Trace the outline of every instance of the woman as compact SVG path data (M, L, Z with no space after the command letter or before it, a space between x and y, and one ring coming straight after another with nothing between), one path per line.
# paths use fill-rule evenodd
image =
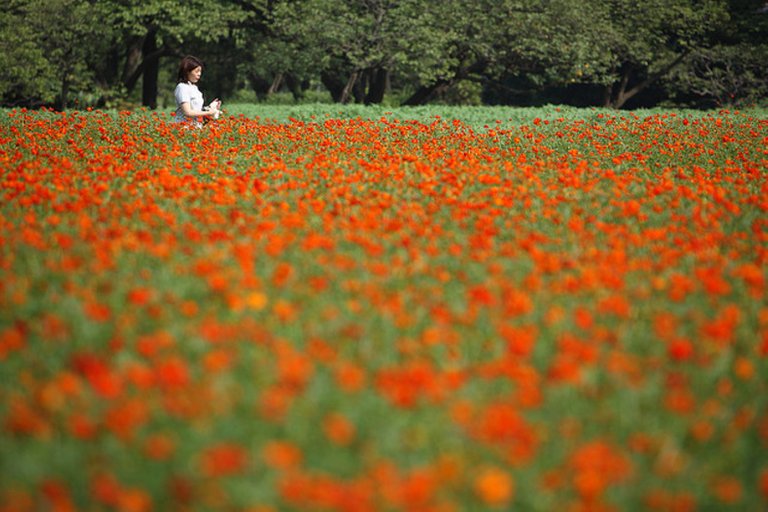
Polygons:
M219 118L221 102L217 99L213 100L209 107L203 108L204 102L202 94L196 85L202 75L203 65L200 60L192 56L186 56L181 60L178 71L177 84L174 94L177 106L175 117L175 122L190 123L198 127L202 126L202 120L206 117Z

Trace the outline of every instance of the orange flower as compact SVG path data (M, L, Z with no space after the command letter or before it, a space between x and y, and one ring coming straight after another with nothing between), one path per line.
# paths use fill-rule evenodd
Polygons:
M180 356L171 356L155 366L155 377L160 385L167 390L178 390L183 388L188 385L190 380L189 371L186 363Z
M75 370L85 376L92 388L100 395L106 398L114 399L121 395L123 391L123 381L121 377L109 368L109 366L97 356L90 354L85 353L81 354L75 354L72 359L72 365Z
M25 345L25 338L20 328L15 326L4 329L0 334L0 361L4 361L9 353L22 349Z
M222 349L218 350L215 350L208 353L204 356L203 363L206 369L207 370L212 373L219 373L225 371L231 367L233 356L230 351Z
M521 465L531 459L536 452L538 445L538 439L534 430L516 408L508 403L493 403L485 408L469 426L470 432L480 440L498 446L503 446L506 450L508 463L516 465Z
M125 367L124 372L127 381L139 389L145 390L151 388L156 382L155 376L152 370L145 363L135 362L137 363L130 364Z
M683 338L679 338L672 341L668 346L668 353L671 358L676 361L683 361L688 360L694 355L694 349L693 344L688 340Z
M695 288L693 280L684 275L676 273L670 277L669 298L676 302L682 302L688 294L692 292Z
M478 496L485 504L496 507L505 506L510 503L514 495L515 490L514 481L508 473L496 467L489 467L481 469L475 477L473 483L475 492Z
M532 326L518 327L504 325L499 328L499 332L506 342L508 351L512 354L523 357L529 356L534 347L537 336L537 332L536 328Z
M136 343L136 349L138 353L147 358L151 358L160 352L168 349L174 346L175 341L171 334L166 331L159 331L154 333L139 337Z
M108 321L111 317L111 311L109 307L103 304L93 302L85 303L84 310L87 317L92 320L96 322L104 322Z
M147 405L143 400L136 398L131 398L124 402L113 405L106 413L104 419L104 423L107 428L117 436L123 439L128 439L132 437L135 431L149 419L149 410Z
M734 374L742 380L747 381L751 380L754 376L755 370L753 362L749 359L745 357L737 357L734 363Z
M139 287L131 289L128 293L127 300L132 304L138 306L144 305L149 301L153 294L151 289L143 287Z
M322 424L325 435L333 442L338 445L344 446L350 444L354 439L356 428L344 415L337 413L331 413L325 417Z
M290 442L284 441L275 441L267 442L262 451L262 457L267 465L276 469L289 469L295 467L301 463L303 457L300 449Z
M574 383L581 381L581 365L572 357L562 354L557 354L549 370L548 375L551 379L557 382L560 381Z
M768 468L765 468L760 472L758 485L760 494L761 494L764 501L768 501Z
M626 297L619 295L614 295L598 301L597 308L601 313L609 313L621 318L628 318L632 307Z
M75 413L68 420L68 426L69 430L74 437L85 440L93 438L97 433L98 429L96 423L91 420L90 418L83 414Z
M628 457L612 445L600 440L590 442L578 448L570 457L569 463L575 473L574 478L574 484L581 497L586 500L595 500L601 497L607 487L620 482L628 478L632 470L632 466Z
M41 491L50 506L50 510L57 512L74 512L76 508L69 491L62 482L55 480L46 480L41 485Z
M149 436L144 443L144 451L147 455L149 457L156 460L166 460L172 455L175 449L175 443L170 436L162 434L155 434Z
M117 499L117 507L120 512L149 512L152 508L152 500L150 496L145 490L136 488L122 490Z
M280 382L289 387L302 388L310 379L314 372L314 366L310 359L301 353L292 350L288 350L278 356L277 364Z
M281 421L286 414L295 394L295 390L281 386L273 386L264 390L261 395L258 406L259 413L268 420L275 421Z
M248 294L245 298L245 304L251 309L257 311L261 311L267 306L268 302L268 297L262 292L255 291Z
M696 398L687 390L680 389L678 390L672 390L668 392L664 400L665 407L669 410L683 415L692 413L696 405Z
M731 290L731 286L722 275L722 270L717 267L701 267L696 269L696 276L699 280L706 291L711 295L716 296L729 294Z
M712 492L721 502L732 505L741 501L743 494L743 488L741 482L734 477L729 476L725 476L717 479L712 485Z
M272 282L275 286L280 287L284 286L294 274L295 272L292 266L285 262L280 262L276 267L273 273Z
M441 394L442 387L431 364L427 362L418 361L410 363L401 367L390 367L380 370L376 378L376 387L386 398L399 407L408 408L413 407L419 398L423 397L438 398Z
M216 477L234 475L244 471L248 463L248 454L244 447L233 443L220 443L206 449L202 454L201 463L201 469L204 474L210 477Z
M278 299L275 303L273 307L274 314L283 322L288 322L295 318L298 311L297 307L289 301L285 299Z
M91 478L90 487L90 492L94 499L99 503L110 506L116 506L118 502L121 492L121 487L119 482L111 473L98 473Z
M421 508L433 501L437 485L437 481L430 468L416 468L408 473L399 484L397 491L398 497L398 501L404 506L409 506L417 508Z

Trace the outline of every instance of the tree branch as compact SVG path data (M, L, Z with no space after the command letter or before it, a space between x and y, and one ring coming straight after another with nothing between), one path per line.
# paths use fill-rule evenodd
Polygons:
M124 82L125 86L130 91L133 89L144 71L147 65L151 62L162 57L175 55L175 52L170 48L164 46L144 57L134 70Z
M619 108L628 100L668 73L677 66L690 54L691 50L686 50L671 62L655 73L651 74L642 81L627 91L624 90L628 79L628 74L623 77L627 79L622 81L622 86L619 92L616 107Z

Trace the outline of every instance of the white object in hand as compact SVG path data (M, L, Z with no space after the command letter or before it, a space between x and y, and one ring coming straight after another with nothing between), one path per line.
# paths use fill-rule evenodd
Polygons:
M217 99L211 102L210 107L214 112L214 119L218 119L220 114L220 111L221 101Z

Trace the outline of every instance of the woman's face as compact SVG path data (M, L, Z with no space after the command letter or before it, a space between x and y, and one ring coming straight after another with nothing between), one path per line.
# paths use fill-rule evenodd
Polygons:
M193 84L198 82L201 76L202 72L202 68L199 66L190 71L188 74L188 81Z

